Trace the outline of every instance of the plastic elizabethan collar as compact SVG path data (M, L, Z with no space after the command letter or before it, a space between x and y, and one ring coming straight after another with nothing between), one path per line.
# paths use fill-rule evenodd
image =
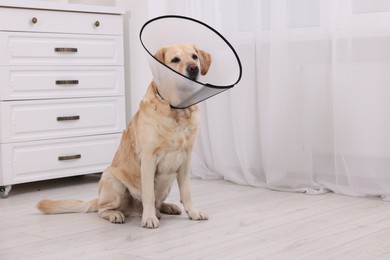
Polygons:
M155 18L150 20L144 24L140 32L140 40L143 46L148 53L148 59L154 79L156 83L159 94L165 100L174 108L186 108L224 91L232 87L240 81L242 72L241 63L237 54L229 42L219 33L216 30L204 23L188 17L168 15ZM168 45L185 43L194 44L197 48L210 53L212 57L212 64L207 74L203 76L200 75L197 81L191 79L175 71L155 58L154 54L161 48Z

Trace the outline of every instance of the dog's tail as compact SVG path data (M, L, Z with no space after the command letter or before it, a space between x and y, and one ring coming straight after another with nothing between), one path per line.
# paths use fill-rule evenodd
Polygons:
M47 214L73 213L80 213L97 212L98 210L98 201L99 200L95 199L90 201L72 200L43 200L39 202L36 206L42 213Z

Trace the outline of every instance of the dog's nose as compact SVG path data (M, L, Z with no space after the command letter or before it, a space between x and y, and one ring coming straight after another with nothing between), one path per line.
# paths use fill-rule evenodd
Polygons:
M196 80L199 74L199 67L195 64L189 64L187 67L187 71L188 77L194 80Z

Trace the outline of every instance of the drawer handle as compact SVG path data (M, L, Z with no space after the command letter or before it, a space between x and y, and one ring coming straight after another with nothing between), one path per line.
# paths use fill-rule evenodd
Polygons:
M35 17L33 17L31 21L34 25L35 24L38 22L38 19Z
M54 48L55 53L56 52L69 53L77 53L78 51L78 49L76 48L70 48L60 47L56 47L58 48Z
M74 116L67 116L57 117L57 121L70 121L79 120L80 118L80 116L78 115Z
M95 21L94 25L97 27L101 26L100 25L100 22L99 21Z
M61 161L72 160L79 159L81 158L81 154L76 154L76 155L60 156L58 156L58 160Z
M77 80L56 80L56 85L75 85L79 84L79 81Z

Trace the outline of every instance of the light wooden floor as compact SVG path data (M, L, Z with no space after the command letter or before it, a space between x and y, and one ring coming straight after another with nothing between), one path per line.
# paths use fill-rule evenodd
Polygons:
M87 176L42 182L14 186L9 198L0 200L0 259L185 259L351 259L390 259L390 203L376 198L354 198L330 193L323 195L310 195L280 192L257 188L237 185L223 181L212 181L192 180L193 199L200 208L208 212L210 219L202 222L190 221L186 215L174 216L163 215L158 229L152 230L140 228L140 218L128 219L124 225L112 224L98 217L97 213L81 214L41 215L34 207L37 201L44 198L70 198L91 199L96 196L98 175ZM178 192L175 186L168 201L178 202Z

